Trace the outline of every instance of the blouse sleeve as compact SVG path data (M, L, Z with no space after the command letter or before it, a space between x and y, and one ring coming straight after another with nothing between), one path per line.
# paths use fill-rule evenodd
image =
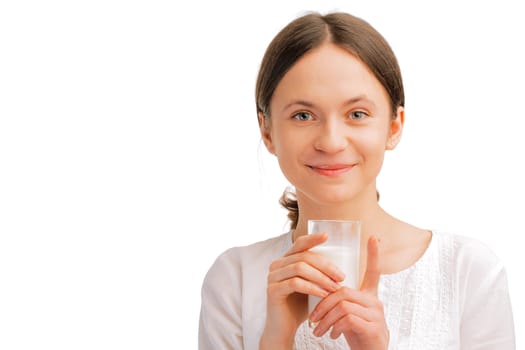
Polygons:
M515 339L513 319L508 287L506 272L502 264L490 249L478 242L475 242L464 247L459 253L460 273L458 282L461 287L459 291L461 304L460 308L461 316L460 335L461 349L467 350L515 350Z
M199 350L225 349L230 350L243 349L241 305L241 277L240 266L235 257L235 250L232 249L219 256L208 272L205 278L202 286L200 319L199 320Z

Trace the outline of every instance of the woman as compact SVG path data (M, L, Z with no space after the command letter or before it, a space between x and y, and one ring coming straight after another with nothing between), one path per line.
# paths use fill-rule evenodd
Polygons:
M309 14L292 21L271 42L262 61L256 85L257 114L262 137L267 150L276 156L283 174L295 188L295 192L285 192L280 202L289 210L292 231L245 247L232 248L219 256L203 282L199 342L200 349L470 349L514 349L514 330L505 270L491 251L482 244L465 237L420 229L393 217L379 206L376 182L386 150L393 150L400 140L404 122L404 94L400 69L391 48L381 35L365 21L345 13L334 13L326 15ZM361 220L362 257L360 290L354 290L338 284L344 277L337 267L310 250L328 238L322 233L306 235L308 219ZM311 314L307 313L307 295L323 298Z

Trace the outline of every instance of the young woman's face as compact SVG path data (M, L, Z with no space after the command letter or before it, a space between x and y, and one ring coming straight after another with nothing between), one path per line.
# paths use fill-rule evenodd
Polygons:
M399 139L403 121L403 112L400 107L395 120L386 90L362 62L347 51L332 44L325 44L302 57L285 75L276 88L270 104L270 119L260 125L264 142L270 152L276 155L284 175L296 189L297 196L322 204L334 204L350 200L363 195L376 195L376 178L382 166L385 150L393 148Z

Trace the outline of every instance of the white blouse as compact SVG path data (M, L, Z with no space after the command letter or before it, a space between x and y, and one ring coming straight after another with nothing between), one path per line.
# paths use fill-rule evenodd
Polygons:
M381 276L378 290L379 298L384 305L385 317L390 333L389 349L429 350L433 349L492 350L508 350L515 349L514 327L505 268L488 247L474 239L450 234L433 232L431 243L424 254L414 265L398 273ZM218 257L204 279L199 327L199 349L257 349L265 321L267 276L270 263L284 254L292 246L292 231L280 236L244 247L231 248ZM349 349L343 336L333 341L329 336L329 332L320 338L315 337L305 321L299 328L295 337L295 349Z

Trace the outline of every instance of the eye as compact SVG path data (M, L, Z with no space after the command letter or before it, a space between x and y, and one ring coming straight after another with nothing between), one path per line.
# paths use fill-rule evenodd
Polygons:
M306 112L300 112L293 115L292 118L301 121L309 121L313 119L313 117L310 113Z
M354 111L350 113L349 118L353 120L357 120L364 119L369 116L368 115L366 112L360 111Z

